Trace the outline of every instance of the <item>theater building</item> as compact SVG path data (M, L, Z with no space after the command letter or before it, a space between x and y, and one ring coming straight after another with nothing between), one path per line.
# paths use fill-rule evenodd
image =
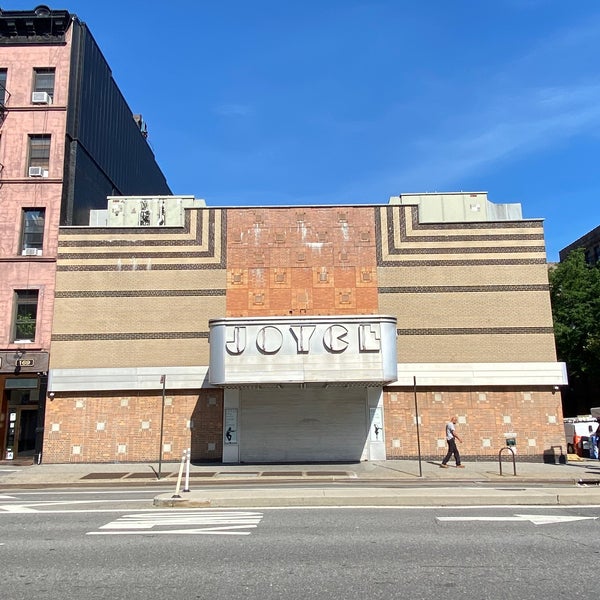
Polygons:
M418 456L437 460L445 453L444 422L452 415L458 415L465 460L495 459L508 440L516 440L516 452L521 460L540 460L566 453L559 386L566 385L565 366L556 361L542 219L523 219L519 204L493 204L485 192L400 195L381 205L214 208L177 198L110 198L104 226L60 227L43 459L47 463L179 460L183 449L191 447L192 460L235 463L391 460ZM128 226L123 216L141 211L178 215L158 226L152 216L145 226Z

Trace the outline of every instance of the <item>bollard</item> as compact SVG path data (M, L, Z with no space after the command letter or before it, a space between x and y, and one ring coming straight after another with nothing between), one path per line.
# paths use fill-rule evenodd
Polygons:
M181 482L183 474L183 470L187 454L187 450L183 450L182 457L179 470L178 476L175 493L172 497L173 498L181 498L180 494L179 493L181 485Z
M517 474L516 468L515 453L512 447L508 446L506 447L501 448L498 454L499 464L499 473L502 477L502 453L504 450L508 450L512 456L512 457L514 476L518 475Z
M189 483L190 470L191 454L191 448L189 448L185 451L186 457L186 466L185 485L183 491L184 492L190 492Z

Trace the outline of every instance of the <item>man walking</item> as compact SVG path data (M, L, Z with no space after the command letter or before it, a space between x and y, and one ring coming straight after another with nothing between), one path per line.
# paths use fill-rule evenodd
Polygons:
M458 420L457 416L452 416L446 424L446 439L448 447L447 453L440 466L442 468L448 468L447 464L453 454L455 459L457 468L465 468L461 463L460 454L456 445L456 441L462 442L461 438L457 435L455 426Z
M592 459L598 459L599 457L598 440L599 442L598 429L598 425L594 426L589 425L589 443L588 441L589 448L589 457Z

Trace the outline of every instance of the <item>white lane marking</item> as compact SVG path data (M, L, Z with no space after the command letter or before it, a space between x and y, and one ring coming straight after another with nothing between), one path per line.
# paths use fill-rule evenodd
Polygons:
M32 508L22 505L5 505L1 506L0 505L0 509L6 513L34 513L39 512Z
M87 535L144 534L198 534L221 535L250 535L249 529L255 529L262 520L263 514L249 511L211 510L200 509L196 511L174 512L150 513L125 515L114 521L100 527L100 531L87 532ZM180 528L186 525L190 527L184 529Z
M16 500L17 498L16 496L2 495L0 495L0 500Z
M125 509L123 508L101 509L84 509L80 510L76 509L68 510L70 509L58 510L42 510L20 511L14 511L17 512L26 512L37 515L60 514L91 514L114 513L122 513L126 510L129 512L147 512L149 508L145 507L146 508L129 508ZM157 511L168 510L173 511L171 507L166 509L156 509ZM8 512L0 512L0 515L7 514L12 514Z
M548 515L515 515L530 521L536 525L546 524L561 523L571 522L583 520L594 520L598 518L594 516L590 517L572 516Z
M111 500L80 500L58 501L52 501L34 502L23 504L8 504L0 505L0 510L10 512L51 512L53 511L36 510L37 508L44 507L71 505L105 504ZM139 503L145 499L115 499L114 502L122 503L135 502ZM152 503L152 498L145 500Z
M184 529L180 530L173 530L141 531L103 531L89 532L85 535L159 535L170 534L207 535L249 535L251 531L241 531L239 532L233 531L213 530L207 529Z
M562 523L584 520L594 520L599 517L562 516L558 515L515 515L512 517L484 517L478 516L468 517L437 517L437 521L448 522L486 521L489 522L518 522L529 521L535 525Z
M45 491L41 490L37 491L23 492L19 491L17 495L21 496L60 495L58 496L80 495L92 495L96 496L100 495L139 494L146 494L150 491L146 488L144 489L109 490L103 491L104 490L82 491L65 491L61 490L57 491Z

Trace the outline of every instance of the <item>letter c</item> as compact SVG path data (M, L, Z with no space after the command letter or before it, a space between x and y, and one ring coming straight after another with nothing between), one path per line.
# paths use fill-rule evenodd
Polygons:
M339 325L332 325L325 330L323 337L323 344L328 351L332 353L342 353L347 349L349 342L345 338L348 334L348 330L345 326Z

